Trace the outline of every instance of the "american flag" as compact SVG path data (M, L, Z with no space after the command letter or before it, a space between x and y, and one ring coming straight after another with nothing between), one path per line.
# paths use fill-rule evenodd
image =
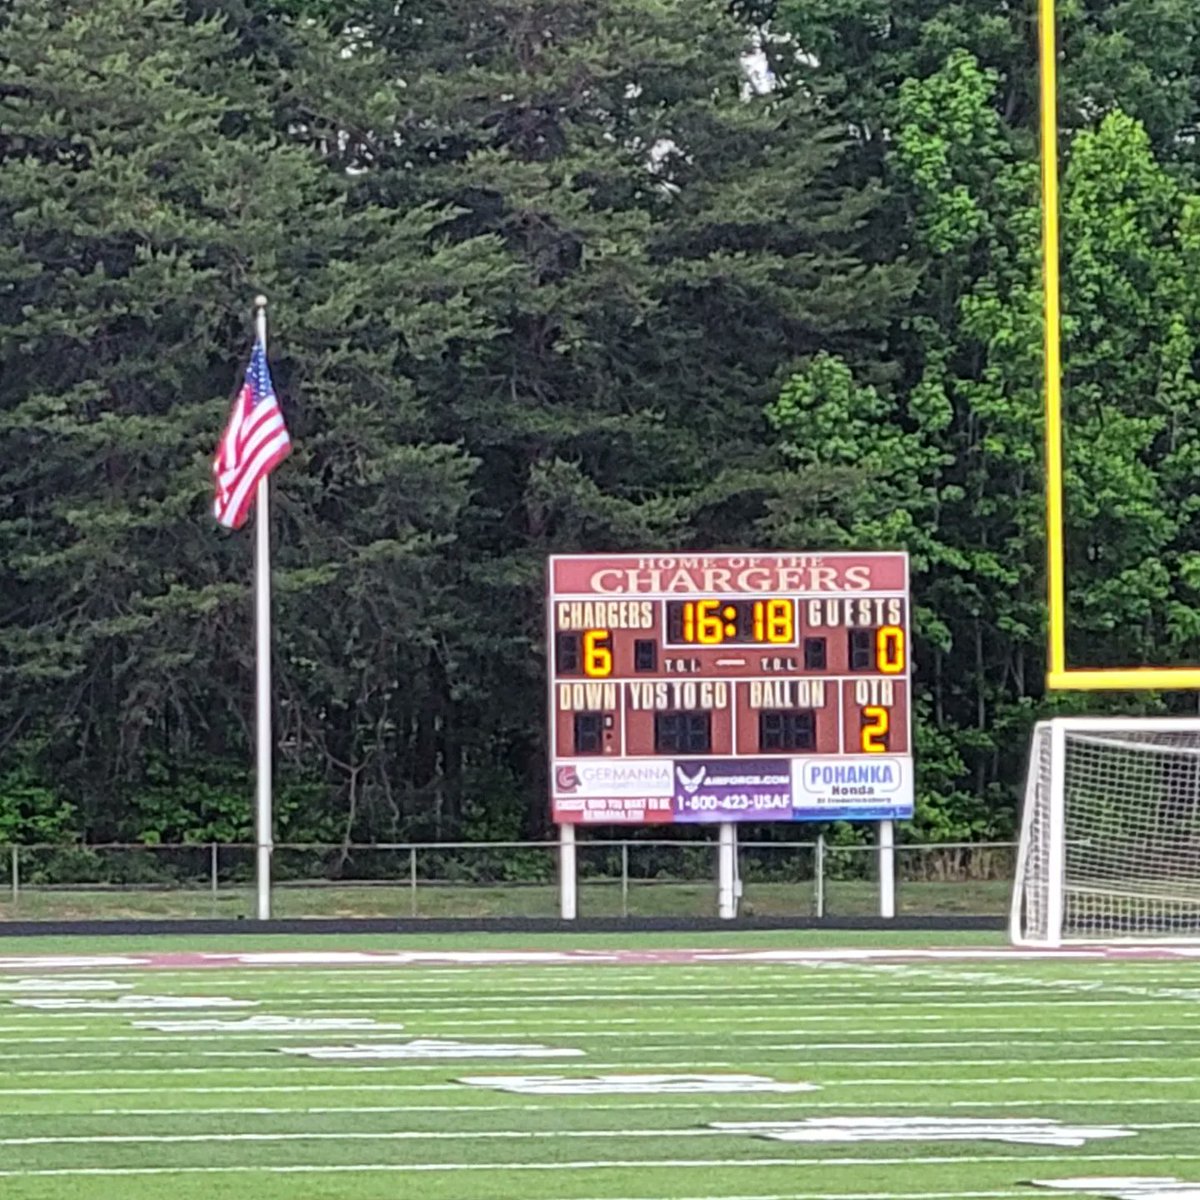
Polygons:
M227 425L219 443L213 466L215 484L214 515L220 524L231 529L240 528L247 520L259 480L265 478L290 452L291 442L271 379L263 344L259 340L255 345L245 376L245 382L234 402Z

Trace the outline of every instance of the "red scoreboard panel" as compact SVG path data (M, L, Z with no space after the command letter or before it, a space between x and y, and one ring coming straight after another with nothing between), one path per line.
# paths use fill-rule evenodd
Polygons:
M553 819L559 823L655 823L750 820L893 819L913 815L908 560L905 553L838 553L644 554L551 557L548 566L549 741Z

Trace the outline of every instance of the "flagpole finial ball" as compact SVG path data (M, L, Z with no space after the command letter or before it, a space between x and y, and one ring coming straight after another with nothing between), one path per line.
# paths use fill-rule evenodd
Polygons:
M267 305L268 301L266 296L262 294L255 295L254 304L257 309L264 309Z

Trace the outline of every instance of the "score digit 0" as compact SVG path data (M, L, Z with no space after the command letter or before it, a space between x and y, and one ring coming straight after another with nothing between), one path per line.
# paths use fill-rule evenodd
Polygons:
M895 625L883 625L876 632L876 664L880 672L891 675L903 673L905 666L905 638L903 629Z

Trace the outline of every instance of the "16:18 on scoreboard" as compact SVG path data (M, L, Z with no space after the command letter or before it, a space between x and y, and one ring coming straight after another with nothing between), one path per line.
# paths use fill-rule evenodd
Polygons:
M656 823L754 820L885 820L912 816L913 788L910 699L909 576L906 553L840 553L644 554L551 557L548 567L549 738L553 819L559 823Z

